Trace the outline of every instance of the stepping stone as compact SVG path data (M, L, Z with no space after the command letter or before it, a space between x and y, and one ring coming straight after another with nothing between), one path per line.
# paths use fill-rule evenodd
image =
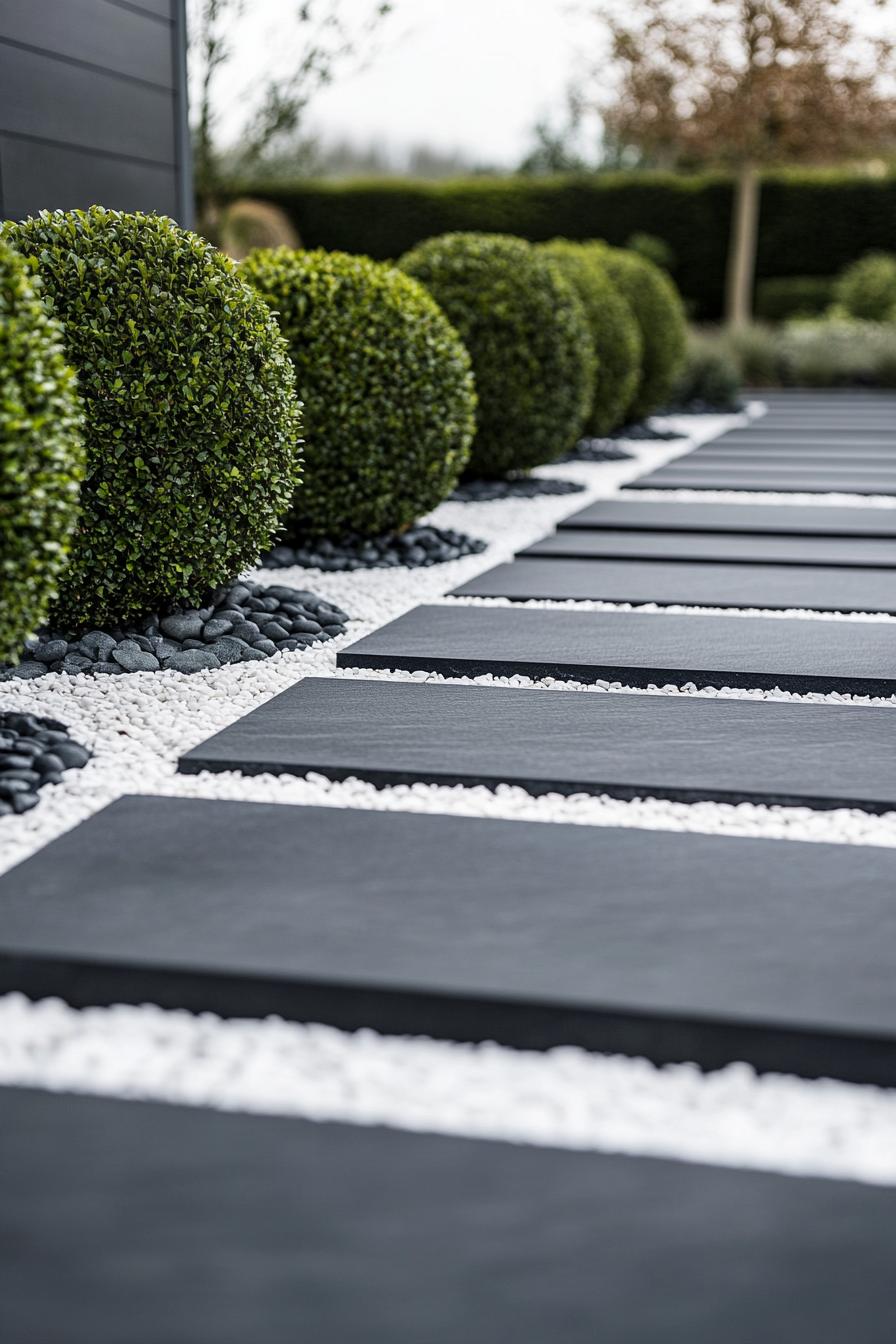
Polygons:
M736 471L732 469L706 468L704 474L677 470L671 465L625 484L623 489L718 490L737 490L759 492L841 493L860 495L896 495L896 470L877 475L840 472L821 472L785 474L776 475L761 468Z
M610 560L530 557L494 567L452 591L451 596L505 597L514 600L597 600L638 604L683 605L781 610L800 609L836 612L896 613L896 583L890 569L764 565L653 560Z
M563 1043L665 1061L692 1060L708 1069L741 1059L760 1069L896 1085L896 849L585 826L177 798L120 799L0 878L0 988L38 998L56 994L76 1006L129 1001L254 1019L274 1015L338 1026L543 1048Z
M447 676L516 675L580 680L589 683L607 679L635 687L662 684L745 687L878 695L896 695L896 623L750 617L723 615L584 611L455 605L419 606L337 654L339 666L433 671Z
M849 453L857 447L873 451L896 450L896 431L863 431L847 434L840 430L817 430L809 432L787 428L767 426L729 432L717 438L707 440L705 446L727 447L752 445L757 448L776 446L824 451Z
M328 1344L471 1344L558 1339L575 1344L604 1344L719 1344L788 1339L816 1344L888 1344L893 1329L892 1262L893 1189L856 1182L789 1176L651 1158L589 1152L99 1097L7 1088L2 1099L5 1121L0 1229L5 1249L4 1344L158 1344L159 1340L209 1344L305 1340Z
M358 777L382 786L418 782L493 787L505 781L535 794L584 792L630 798L647 794L682 800L748 801L822 807L857 807L880 812L896 808L896 757L890 740L896 716L884 708L634 694L610 695L352 679L305 678L180 758L181 772L238 770L248 774L317 772L336 779Z
M809 476L824 476L830 472L855 473L859 476L872 472L878 475L896 470L896 454L888 454L884 457L867 457L857 451L846 458L841 454L831 457L819 457L817 453L805 454L780 452L770 453L734 453L719 449L698 448L682 457L673 458L676 470L698 472L709 469L724 472L743 472L747 470L772 473L784 472L792 475L803 471Z
M673 561L685 560L752 564L887 568L896 568L896 539L771 536L674 531L642 532L582 527L578 529L565 528L519 552L520 557L569 557L611 559L636 558Z
M657 501L616 498L598 501L558 522L558 529L604 528L644 531L676 531L755 535L866 537L896 539L896 509L821 505L757 504L666 500Z

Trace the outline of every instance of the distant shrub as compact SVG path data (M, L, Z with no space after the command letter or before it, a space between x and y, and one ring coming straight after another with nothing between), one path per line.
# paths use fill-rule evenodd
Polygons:
M476 433L468 471L476 476L499 476L555 460L576 443L590 411L596 356L581 300L552 261L520 238L495 234L455 233L430 239L403 256L402 269L423 283L456 327L471 355L479 400Z
M837 279L834 289L834 301L840 313L853 318L870 321L887 321L896 317L896 256L882 252L869 252L847 267Z
M77 518L79 485L84 473L81 408L77 396L74 374L64 360L61 329L40 298L40 286L26 261L0 241L0 660L12 660L20 650L22 641L42 623L66 559L69 540Z
M896 385L896 325L869 322L828 320L823 321L791 323L779 336L778 355L781 382L785 385L810 387L863 386L891 387Z
M625 243L625 249L635 253L645 258L661 269L671 272L675 264L675 255L672 249L662 238L650 233L638 231L632 234Z
M642 256L597 242L588 245L602 259L610 277L629 304L641 331L643 346L640 378L627 411L628 420L639 420L667 402L684 359L687 327L684 309L680 296L669 276Z
M475 393L469 357L456 331L421 284L401 272L367 258L340 253L292 251L285 249L253 251L242 265L242 274L276 313L289 346L305 408L307 462L305 478L286 523L290 541L352 534L372 535L404 528L450 494L467 462L475 424Z
M598 436L607 434L622 423L638 383L641 366L642 336L630 306L610 278L601 260L586 246L565 240L556 240L541 246L541 250L558 264L582 301L597 356L597 364L591 412L585 426L586 432Z
M81 493L81 516L52 616L69 627L120 621L181 600L201 606L210 591L258 559L290 501L299 473L300 410L286 346L266 305L238 276L232 262L202 240L165 218L95 208L85 211L47 213L1 230L37 267L63 329L66 354L76 370L86 411L87 475Z
M755 311L757 320L776 323L798 318L820 316L825 312L833 300L835 280L832 276L799 276L760 280L756 286Z
M221 250L237 260L242 260L254 249L284 246L294 249L300 247L300 240L285 212L270 202L243 197L224 207L217 230L217 240Z
M740 403L741 377L738 365L718 334L691 332L688 336L685 360L669 402L674 407L714 410L727 412L739 409Z

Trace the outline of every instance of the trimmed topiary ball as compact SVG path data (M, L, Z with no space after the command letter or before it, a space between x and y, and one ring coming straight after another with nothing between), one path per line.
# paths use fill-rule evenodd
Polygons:
M591 413L585 425L586 433L597 436L606 435L622 423L635 392L641 372L642 336L631 308L609 277L605 266L592 250L579 243L558 239L540 246L540 250L554 260L578 294L588 320L597 358Z
M0 660L12 660L20 652L22 641L42 623L66 559L70 537L77 519L79 486L84 470L81 408L78 400L74 372L67 366L62 349L62 331L43 303L29 263L0 240Z
M687 325L684 309L679 293L669 276L645 257L594 241L587 245L592 254L602 259L610 278L628 302L640 329L643 341L641 375L626 414L627 420L638 421L667 402L672 392L685 356Z
M399 271L365 257L325 251L297 251L282 248L252 252L242 264L242 274L277 314L290 350L305 411L308 463L305 478L286 523L289 541L323 538L339 539L350 533L371 536L404 528L442 501L452 490L467 461L474 428L475 394L469 357L455 330L423 287Z
M460 333L472 359L478 397L477 431L469 464L470 476L497 477L555 460L577 442L590 409L596 359L586 315L577 295L552 260L520 238L497 234L455 233L433 238L412 249L400 262L402 268L425 285Z
M66 627L118 622L180 601L199 606L214 587L231 580L267 546L295 490L300 468L300 413L288 351L268 308L239 277L232 262L194 234L181 229L167 218L92 208L87 211L45 213L1 230L19 251L33 258L63 329L66 354L76 370L86 413L87 474L81 494L82 512L53 616Z
M834 288L834 301L839 314L862 320L875 321L896 320L896 255L872 250L846 267L837 279Z

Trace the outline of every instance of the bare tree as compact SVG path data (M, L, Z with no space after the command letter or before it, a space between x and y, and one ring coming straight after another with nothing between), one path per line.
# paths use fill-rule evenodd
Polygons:
M250 173L258 168L268 151L296 136L309 103L318 90L331 82L339 68L365 50L376 28L392 9L391 3L327 0L306 0L296 6L285 30L283 42L272 55L269 69L246 90L230 94L232 101L248 109L231 148L220 145L219 78L224 67L232 60L240 24L271 17L271 6L245 0L191 0L189 15L189 38L191 73L197 103L194 119L194 168L200 218L213 216L226 162L229 173ZM271 73L278 67L286 71L283 75Z
M726 294L726 317L733 326L750 318L760 200L759 171L764 167L796 163L819 164L866 158L896 142L896 103L893 98L894 44L888 34L874 32L874 12L889 8L889 0L602 0L594 10L609 36L608 64L599 73L603 85L596 97L612 142L638 150L645 161L666 168L730 167L736 175Z

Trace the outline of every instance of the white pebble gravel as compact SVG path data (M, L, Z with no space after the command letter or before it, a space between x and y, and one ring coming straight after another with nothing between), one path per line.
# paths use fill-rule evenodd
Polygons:
M896 1092L826 1080L810 1081L775 1075L758 1076L743 1063L707 1075L690 1065L657 1067L641 1059L596 1055L570 1046L542 1053L414 1038L383 1037L367 1030L348 1034L323 1025L222 1019L146 1006L74 1011L56 999L32 1004L16 994L0 999L0 1083L269 1114L289 1115L570 1148L668 1157L717 1164L890 1185L896 1183Z
M893 1094L867 1088L755 1076L743 1065L707 1076L692 1066L660 1070L642 1061L605 1058L570 1049L542 1054L338 1032L325 1027L266 1022L232 1023L152 1008L74 1011L54 1001L34 1006L14 995L0 1001L0 1081L419 1128L568 1146L664 1154L697 1160L890 1182L896 1172L896 1101ZM116 678L58 677L3 683L2 706L60 718L94 754L87 766L42 791L40 805L20 817L0 818L0 871L4 871L125 792L135 792L634 827L896 846L896 813L877 817L853 810L814 813L811 809L555 795L534 798L518 787L470 788L420 784L379 789L363 781L224 773L177 776L177 756L308 674L443 681L438 675L335 669L337 651L419 603L444 601L446 592L544 535L559 519L745 418L711 416L683 419L691 440L629 442L633 461L563 464L538 473L582 481L582 495L439 506L429 520L488 540L486 553L426 569L326 573L298 568L254 575L265 581L311 589L343 607L353 619L346 635L311 650L189 675L136 673ZM882 714L896 706L894 699L657 685L646 692L863 704ZM619 682L588 686L549 679L476 677L476 683L594 694L624 693ZM575 604L581 609L629 609L618 604ZM861 501L863 506L894 507L896 501ZM799 612L799 617L829 619L829 614ZM834 497L809 496L821 506Z

